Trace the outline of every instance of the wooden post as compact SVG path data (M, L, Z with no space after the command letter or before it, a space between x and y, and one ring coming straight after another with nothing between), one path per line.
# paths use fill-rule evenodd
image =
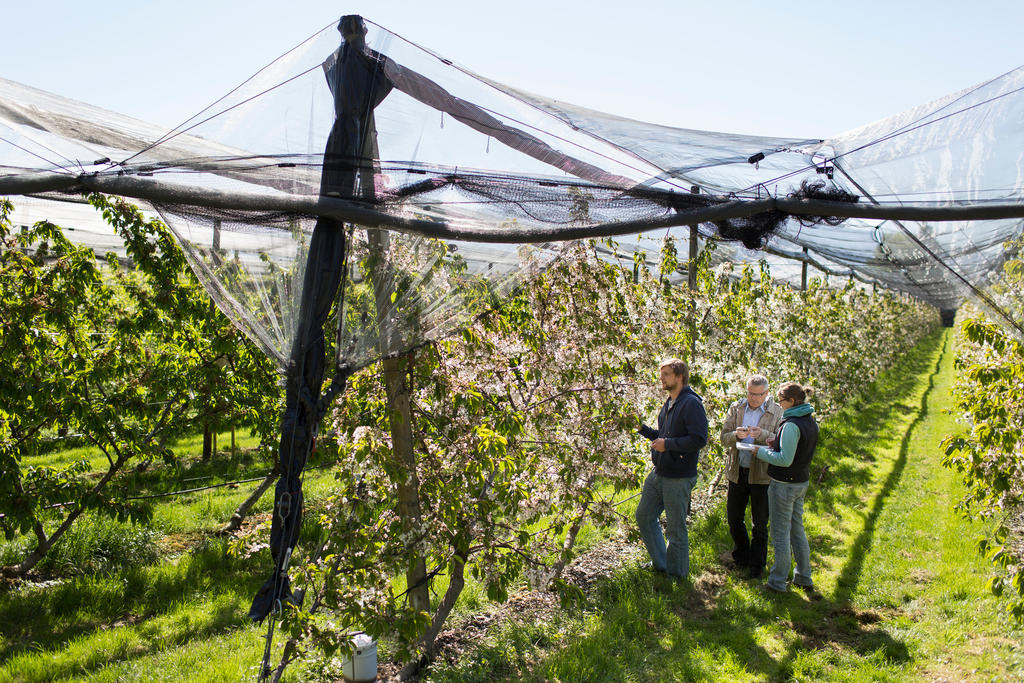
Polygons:
M698 240L698 225L694 224L688 226L690 230L689 248L688 275L688 286L691 291L696 290L697 286L697 279L696 264L698 256L699 245ZM699 186L691 186L690 192L694 194L699 194L700 190Z
M221 219L215 219L213 225L213 230L212 247L214 254L215 261L219 263L219 254L221 242Z
M688 287L692 294L697 291L697 263L699 254L698 229L698 224L692 224L688 226L690 231L689 242L689 258L687 266L688 278ZM695 354L696 340L698 332L696 295L691 297L690 345L688 362L692 364ZM694 194L699 194L700 190L699 186L693 185L689 191Z
M204 427L203 454L202 459L206 461L216 454L216 432L213 430L208 422ZM213 232L212 239L211 260L215 266L220 264L221 220L216 218L213 223ZM211 296L209 304L209 313L210 317L214 316L216 312L216 305Z
M801 291L806 291L807 285L808 264L806 260L802 261L801 278ZM803 253L805 257L808 255L808 247L803 247Z
M204 424L203 439L203 445L202 460L206 461L210 459L212 455L213 444L212 439L212 431L208 423Z
M393 320L389 320L391 309L391 296L395 289L393 277L386 259L390 242L388 230L368 230L368 236L375 269L373 273L380 351L383 357L382 364L394 458L405 471L404 480L397 481L398 513L406 531L419 532L422 518L414 441L410 383L414 358L412 351L401 357L387 357L394 351L390 342ZM430 613L430 595L424 556L418 555L411 563L406 573L407 591L410 606L415 610Z

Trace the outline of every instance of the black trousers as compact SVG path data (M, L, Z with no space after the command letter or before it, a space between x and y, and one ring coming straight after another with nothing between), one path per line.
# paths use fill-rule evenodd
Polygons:
M738 483L729 482L726 502L728 527L734 544L733 557L738 565L750 567L753 572L763 572L766 566L768 538L769 506L768 497L768 484L749 484L749 468L739 468ZM745 519L748 502L751 510L752 532L749 538Z

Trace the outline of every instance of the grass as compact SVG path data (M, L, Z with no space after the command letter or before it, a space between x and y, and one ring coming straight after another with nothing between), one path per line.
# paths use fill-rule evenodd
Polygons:
M266 552L246 559L227 555L228 541L210 534L225 522L258 482L226 487L146 500L153 517L145 527L87 512L38 566L44 581L0 591L0 681L99 680L239 680L253 673L262 655L262 640L246 616L251 598L270 570ZM179 461L173 466L155 465L118 484L122 496L175 491L261 475L269 467L253 452L221 452L208 462L200 460L201 435L178 444ZM334 477L330 471L310 470L304 482L308 505L314 506L327 495ZM78 448L41 455L39 461L57 465L85 457L101 468L106 464L104 456ZM28 537L0 543L0 556L6 564L14 561L33 543ZM315 516L309 515L303 529L303 546L313 546L308 537L318 533ZM273 499L272 492L261 500L251 514L270 511Z
M92 445L82 445L70 448L50 450L33 458L33 464L40 466L57 467L65 467L83 460L87 461L89 471L104 471L109 465L107 458L100 449ZM178 439L169 445L176 453L200 453L202 449L203 436L199 434ZM254 448L260 443L258 437L251 435L248 429L236 430L235 445L237 451L243 451ZM230 430L217 434L218 458L230 451Z
M477 650L453 665L437 665L426 677L435 681L546 680L584 681L707 680L753 681L796 680L876 681L935 680L1018 680L1024 671L1021 633L1006 622L998 602L985 588L988 564L974 552L974 542L985 526L962 519L951 508L963 490L955 475L940 465L939 439L958 428L948 412L953 371L952 335L946 332L932 336L823 428L819 454L805 514L817 584L825 599L814 603L801 594L765 594L756 583L728 573L718 564L717 555L730 547L723 506L691 527L693 581L675 584L630 565L602 582L583 606L542 623L514 623L489 636Z

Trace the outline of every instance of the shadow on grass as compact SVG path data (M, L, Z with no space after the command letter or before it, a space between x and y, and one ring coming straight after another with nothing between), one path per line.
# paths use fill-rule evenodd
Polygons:
M269 555L265 550L245 559L226 554L228 541L196 531L190 541L198 540L198 545L177 559L162 558L158 564L135 566L62 578L53 576L40 583L0 587L0 663L35 652L41 658L62 659L60 654L72 641L81 641L77 647L87 652L91 636L102 638L116 629L129 628L142 643L127 654L102 645L85 656L89 663L78 662L76 670L99 668L128 656L133 657L209 636L250 623L246 614L253 595L271 569ZM179 478L211 474L214 479L229 479L254 460L251 453L226 454L207 463L199 460L181 461L177 467L158 466L137 475L142 489L173 487ZM321 501L311 501L301 529L299 548L314 548L322 532L315 510ZM180 505L180 499L159 499L162 503ZM4 667L0 664L0 679L5 679Z
M119 626L138 626L145 632L148 621L209 602L223 600L239 605L228 610L222 604L197 632L187 632L187 639L202 637L245 622L248 601L262 580L257 568L262 558L237 559L226 555L225 541L215 541L193 551L174 565L130 569L105 575L75 577L55 586L31 587L0 595L0 632L3 636L0 662L26 651L57 651L73 639L105 630L112 624ZM164 648L171 633L153 637L152 650Z
M819 515L831 513L838 506L860 508L863 490L870 484L873 476L870 466L875 460L873 452L895 444L899 436L891 430L895 423L909 415L917 413L911 429L924 417L926 394L921 405L907 402L919 391L918 378L930 369L936 353L945 353L943 334L939 331L925 338L901 359L899 365L886 372L849 405L822 425L816 461L812 466L812 483L806 502L807 509ZM910 437L908 432L902 436L904 449ZM933 384L936 368L929 378L929 391ZM898 481L900 473L896 473L891 482ZM898 471L902 473L902 466L897 464ZM882 498L888 495L887 489Z
M901 366L901 372L893 373L881 386L882 392L868 394L872 397L864 416L874 419L880 400L894 400L891 412L902 416L915 415L900 439L898 455L887 477L875 496L860 532L849 547L847 559L837 579L835 592L827 611L811 621L793 622L794 629L801 637L800 647L790 649L780 663L784 672L790 672L794 660L802 650L817 649L830 642L850 647L863 655L880 651L886 662L901 663L909 661L910 655L906 645L883 630L868 627L882 619L877 612L857 609L852 605L852 597L862 578L864 560L871 548L878 520L887 502L899 483L906 466L911 438L919 424L929 416L928 403L945 356L948 351L949 336L930 336L927 344L921 343ZM901 400L914 389L913 378L924 372L930 359L935 357L935 348L941 339L942 345L928 378L928 385L921 394L919 405L913 406L895 402ZM843 421L842 429L853 423Z
M907 644L875 625L882 619L877 613L821 602L813 604L797 593L761 596L760 581L735 580L716 568L702 573L694 582L671 585L641 569L627 570L601 584L589 610L601 616L598 626L564 648L545 654L539 667L522 662L498 676L540 680L618 681L623 680L724 680L733 675L752 675L769 680L792 680L797 674L794 661L798 655L818 650L849 653L859 659L880 656L893 664L910 660ZM782 630L770 638L787 643L784 652L766 649L765 626Z
M940 372L943 359L948 350L948 336L943 336L944 342L933 369L928 378L928 385L921 396L920 405L915 408L917 414L904 433L900 442L899 455L883 485L875 497L870 511L865 520L864 527L851 546L848 559L838 577L835 598L836 603L848 603L860 582L864 558L871 548L877 521L886 503L899 482L906 466L910 441L916 428L928 415L928 402L935 385L935 378Z

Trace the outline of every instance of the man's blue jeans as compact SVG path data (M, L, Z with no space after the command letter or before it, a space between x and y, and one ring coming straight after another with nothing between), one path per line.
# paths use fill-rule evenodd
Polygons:
M791 566L791 555L797 565L792 579L795 585L813 586L809 546L802 520L804 499L809 482L790 483L773 480L770 482L768 491L769 505L770 533L774 550L774 561L767 582L771 587L781 591L788 590L787 582Z
M653 470L645 480L635 517L642 538L655 569L683 578L688 577L689 563L688 535L686 520L689 509L691 491L697 480L696 476L688 478L670 478L659 476ZM659 520L662 510L666 514L668 545L663 534Z

